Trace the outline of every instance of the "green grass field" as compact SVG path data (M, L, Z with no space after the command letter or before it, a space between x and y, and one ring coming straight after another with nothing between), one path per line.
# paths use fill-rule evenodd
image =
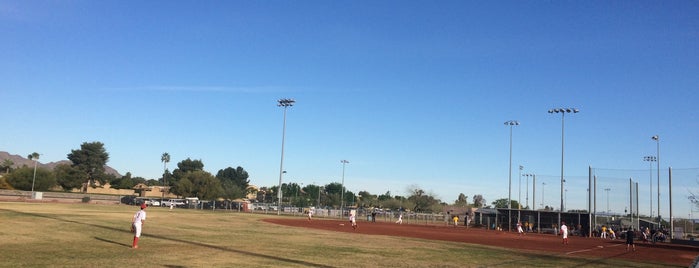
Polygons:
M131 249L132 235L129 231L130 220L138 208L131 206L113 205L0 202L0 266L5 267L253 267L581 267L653 267L648 265L607 259L598 260L571 258L541 254L534 254L461 243L323 231L274 225L260 221L266 217L278 217L274 215L202 211L181 209L170 210L157 207L147 209L148 217L138 250Z

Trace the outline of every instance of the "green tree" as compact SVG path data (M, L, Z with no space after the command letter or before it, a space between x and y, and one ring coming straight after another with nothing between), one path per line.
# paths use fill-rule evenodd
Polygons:
M383 201L393 199L393 197L391 195L390 191L387 191L387 192L383 194L378 196L378 200L381 201Z
M233 199L242 198L246 196L246 192L245 189L242 189L231 181L221 181L222 192L223 191L221 196L228 199L233 200Z
M406 199L414 204L413 211L420 212L427 212L440 211L439 206L440 200L439 200L428 194L423 190L415 186L411 186L412 189L409 189L412 194Z
M345 207L350 206L355 206L358 199L354 192L350 191L345 191L344 195L345 203L344 201Z
M4 170L6 174L9 174L11 170L13 165L14 165L14 162L8 158L9 159L4 159L2 164L0 164L0 170Z
M84 142L79 150L71 150L71 154L68 154L68 158L73 164L73 166L87 176L88 184L92 183L92 180L97 180L104 184L106 176L102 176L105 170L104 167L109 159L109 155L106 151L102 142Z
M177 181L174 186L172 190L172 192L176 194L177 195L185 197L193 197L194 190L194 186L192 182L188 179L186 178L182 178Z
M163 186L167 186L167 178L169 174L168 175L167 163L169 163L171 159L170 154L166 152L161 155L161 162L163 162L164 166L163 179L162 177Z
M47 169L43 168L37 168L35 172L33 168L24 166L24 167L19 168L7 175L7 182L11 185L16 189L28 191L32 190L32 182L34 182L34 190L41 191L47 191L52 187L56 185L56 178L53 172ZM36 174L36 180L33 179L34 174Z
M498 199L491 203L495 208L508 208L507 203L508 199L506 198L500 198L502 199ZM511 200L511 208L513 208L514 209L518 207L519 203L515 200Z
M192 160L191 158L187 158L187 159L180 161L177 165L177 169L173 170L173 175L177 176L179 174L183 174L188 172L199 171L203 171L204 165L202 161L200 160Z
M404 203L407 204L407 201L403 201L398 199L392 198L390 199L389 199L381 201L380 207L394 210L397 210L403 207Z
M477 208L481 208L486 202L486 201L481 194L478 194L473 196L473 207Z
M131 172L127 172L125 175L120 178L114 178L116 179L110 181L111 187L117 189L129 189L133 188L136 184L133 179L132 176Z
M191 181L193 185L193 195L201 199L208 200L212 200L222 196L223 190L220 181L208 172L202 171L194 171L192 172L188 172L185 176L185 178Z
M307 205L316 205L319 199L319 195L321 194L322 188L321 186L313 184L310 184L303 187L302 191L305 192L306 197L305 199L307 202L308 200Z
M376 195L372 195L370 192L366 191L360 191L359 190L358 195L360 197L360 201L358 203L359 206L364 207L373 207L378 206L378 199Z
M54 171L58 185L62 187L64 191L70 191L76 188L80 188L84 182L82 178L85 178L86 174L77 168L71 165L65 164L58 164L54 169Z
M301 192L301 187L298 183L292 182L294 183L284 184L286 190L288 191L285 191L284 196L288 202L292 205L297 206L299 206L299 197L303 198L303 194L299 193Z
M468 198L465 194L461 193L460 193L457 199L454 204L456 206L460 206L464 207L468 205Z
M204 163L200 160L193 160L188 158L177 163L177 168L173 170L172 175L171 185L174 185L181 179L189 172L198 171L203 171Z
M333 182L334 183L330 183L324 186L325 190L326 193L330 195L337 195L339 196L342 191L342 185L341 183Z
M341 183L334 182L326 185L324 187L326 195L324 199L326 201L324 202L326 206L331 206L337 208L339 208L341 204L340 200L341 200L342 187Z
M249 185L249 175L247 171L239 166L236 168L229 167L218 171L216 177L221 183L224 193L224 197L231 199L233 199L245 197L246 191Z

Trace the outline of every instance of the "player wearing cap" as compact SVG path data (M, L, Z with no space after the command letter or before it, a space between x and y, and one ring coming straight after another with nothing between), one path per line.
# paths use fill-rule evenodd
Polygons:
M141 204L140 210L135 213L132 220L132 229L134 233L134 236L132 248L134 248L134 249L138 248L138 242L141 234L142 228L142 227L146 219L146 214L145 210L147 206L146 206L145 202L144 204Z

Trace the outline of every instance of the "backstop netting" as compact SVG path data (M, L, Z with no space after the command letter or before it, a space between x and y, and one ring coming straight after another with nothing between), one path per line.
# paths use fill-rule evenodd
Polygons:
M648 169L631 170L595 168L590 170L593 177L592 212L596 214L595 221L596 225L611 223L620 218L625 219L630 218L632 226L641 227L659 228L670 234L676 239L693 239L697 232L695 226L695 219L699 213L699 168L668 168L657 170L654 166Z
M592 175L593 179L592 184L592 196L593 200L592 207L592 212L599 216L637 216L649 218L658 211L653 196L656 190L650 190L656 188L654 179L652 185L649 176L649 170L635 170L592 168Z
M673 217L672 226L668 229L673 231L673 238L678 239L687 239L694 240L697 235L697 228L699 224L695 224L697 218L699 218L699 206L697 206L699 199L699 168L674 168L670 169L661 170L660 174L661 182L661 215L665 221L669 221L669 203L670 203L668 198L669 194L667 186L671 178L672 188L672 194L671 192ZM666 186L663 190L663 182Z
M563 211L580 211L587 210L587 202L588 176L564 176L563 190L561 192L561 179L560 175L536 175L535 178L529 178L537 181L528 183L532 184L528 190L529 195L527 203L527 197L523 191L521 201L523 208L533 208L537 210L545 209L546 210L559 211L563 202ZM518 193L514 192L512 199L517 201ZM526 190L523 187L522 191Z

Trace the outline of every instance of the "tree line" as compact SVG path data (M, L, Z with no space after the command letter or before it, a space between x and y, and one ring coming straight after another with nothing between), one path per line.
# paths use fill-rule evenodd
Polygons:
M323 185L300 185L296 183L285 183L281 185L282 201L278 200L279 186L250 187L250 174L242 167L220 169L215 175L204 170L204 163L200 160L185 159L177 163L172 173L166 166L171 161L169 153L163 153L160 158L163 163L163 176L157 179L147 179L133 175L129 172L120 177L105 172L105 166L109 159L109 155L102 142L85 142L77 149L71 150L67 157L71 164L59 164L52 170L35 166L25 166L15 168L8 158L0 164L0 171L6 172L0 179L0 188L11 189L43 191L56 190L70 191L90 187L99 187L108 183L115 189L132 189L139 184L150 186L165 186L171 193L183 197L197 197L204 200L213 200L221 198L230 200L254 196L253 202L269 203L300 207L318 206L338 208L343 205L347 207L381 208L422 212L442 212L446 206L455 207L486 207L486 201L481 194L474 195L470 204L467 196L462 193L451 203L444 202L417 186L408 186L408 196L394 195L389 191L382 194L373 194L367 191L354 192L343 189L342 184L335 182ZM499 199L492 203L492 207L507 208L507 199ZM28 155L29 160L37 161L40 155L35 153ZM519 206L514 199L512 208Z

